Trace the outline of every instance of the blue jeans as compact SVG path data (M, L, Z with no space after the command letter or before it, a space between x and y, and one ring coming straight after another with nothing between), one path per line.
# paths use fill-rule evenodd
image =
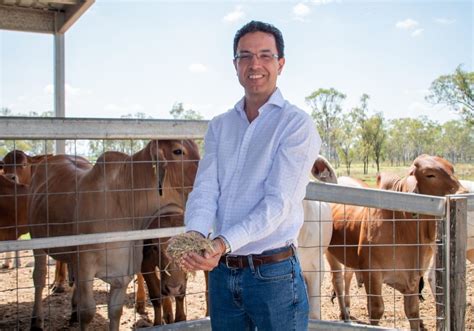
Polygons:
M277 330L288 331L292 330L299 331L308 330L308 315L309 309L307 292L298 258L294 256L283 261L254 267L249 258L250 267L239 269L231 269L221 262L209 275L209 287L211 326L213 331L240 331L247 330L252 331L256 328L260 331L273 331ZM285 247L264 252L270 254L277 253Z

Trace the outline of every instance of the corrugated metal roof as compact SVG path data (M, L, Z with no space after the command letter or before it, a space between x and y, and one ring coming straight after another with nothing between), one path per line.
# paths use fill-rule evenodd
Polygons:
M57 33L65 33L74 23L94 2L94 0L0 0L0 29L33 32L48 33L52 34Z

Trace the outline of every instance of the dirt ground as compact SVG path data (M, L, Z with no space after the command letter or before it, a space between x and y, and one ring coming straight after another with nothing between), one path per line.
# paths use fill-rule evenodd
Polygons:
M18 269L0 270L0 330L28 330L33 304L33 294L32 267L24 267L27 263L32 261L31 252L24 251L22 255L22 266ZM43 299L45 310L45 330L78 330L78 327L70 327L68 323L72 290L68 288L66 292L62 294L50 295L49 290L45 289ZM408 329L408 324L403 311L403 300L401 294L385 286L384 295L385 313L381 321L382 326ZM186 302L186 308L188 320L203 318L206 310L204 278L202 273L197 273L195 277L189 281ZM142 326L147 326L149 321L153 319L152 305L148 303L146 316L135 313L134 307L136 286L135 282L131 282L127 290L128 295L121 320L121 330L130 330ZM107 330L107 284L97 279L94 284L97 312L92 325L92 330ZM466 330L474 330L474 265L467 262L467 283ZM324 278L324 282L322 290L322 319L327 320L337 320L339 315L337 303L331 304L330 297L332 287L328 273ZM353 280L352 290L351 315L363 322L367 322L365 290L357 288ZM423 292L425 300L421 305L421 315L428 329L435 330L436 320L434 300L427 286ZM54 265L49 265L49 282L53 282L54 272Z

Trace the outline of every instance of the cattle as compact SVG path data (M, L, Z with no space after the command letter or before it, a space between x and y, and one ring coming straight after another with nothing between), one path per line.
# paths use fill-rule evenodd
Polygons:
M143 283L145 279L154 311L154 320L153 325L160 325L164 322L167 324L186 320L186 316L184 308L184 297L186 292L187 278L187 273L180 269L174 261L170 259L166 253L169 238L162 238L158 239L145 240L143 250L143 259L141 267L141 273L138 277L136 308L139 313L144 313L145 296L145 291ZM184 226L184 219L182 215L176 215L172 216L164 216L153 221L149 228L160 228ZM174 317L173 314L171 297L175 298L176 307ZM159 268L160 277L156 277L155 267Z
M24 234L28 232L27 219L27 201L28 185L19 183L17 177L10 174L2 174L0 176L0 241L7 240L15 240ZM9 268L11 264L11 254L7 253L1 267L4 268Z
M474 264L474 211L467 211L467 232L466 255L466 259ZM425 276L428 280L432 294L436 297L436 275L435 271L436 267L436 260L434 255L430 263L430 266ZM474 182L466 180L459 180L462 186L470 193L474 193Z
M332 236L332 219L331 210L329 204L324 202L309 200L303 200L304 219L304 223L298 235L298 255L302 266L303 274L307 287L310 307L309 316L312 319L320 319L321 306L320 301L321 296L320 291L324 275L324 254L327 250ZM312 175L318 180L322 182L333 183L337 183L337 177L335 171L327 160L319 154L311 170Z
M188 195L195 177L199 157L198 146L191 140L152 140L141 150L130 156L117 152L106 152L99 158L94 166L87 160L79 156L57 155L39 163L31 183L28 204L28 216L32 238L48 237L146 229L155 218L165 215L182 213ZM85 245L74 247L63 247L48 249L48 253L55 259L70 264L75 284L72 297L72 306L71 323L79 322L82 330L86 329L94 317L96 308L93 295L92 280L96 277L108 283L110 287L108 306L109 330L118 330L127 286L134 275L141 270L143 240L129 241L125 238L120 242ZM42 291L45 285L46 267L46 257L43 250L34 250L35 266L33 274L35 289L35 300L31 322L31 329L43 329Z
M337 204L332 204L333 234L327 255L334 277L333 282L341 310L341 315L346 319L350 318L342 300L342 285L341 264L361 271L366 292L368 312L371 324L377 325L384 312L382 293L382 282L403 293L405 313L409 321L411 329L425 329L419 314L418 288L420 279L427 268L432 255L436 232L436 222L433 217L426 215L419 215L411 213ZM377 179L378 188L401 192L410 192L431 195L443 196L447 194L461 193L465 191L454 175L453 166L443 158L421 155L415 159L408 175L402 179L381 173ZM368 187L364 182L350 178L342 177L338 179L339 184L360 187Z
M0 174L0 241L9 240L15 240L20 236L28 232L27 209L27 205L28 185L24 185L4 174Z
M44 154L33 156L28 155L24 152L20 150L12 150L5 155L3 159L3 170L6 175L14 176L20 183L28 185L31 183L32 174L34 173L36 165L40 162L52 156L52 154ZM61 262L57 261L56 263L54 283L50 285L53 293L63 293L65 290L67 274L67 266ZM7 257L3 266L3 268L9 268L10 264L9 253L7 253ZM19 262L18 253L15 261Z

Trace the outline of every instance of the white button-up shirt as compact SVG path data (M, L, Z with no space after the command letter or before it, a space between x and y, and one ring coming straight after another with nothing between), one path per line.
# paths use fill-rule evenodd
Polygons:
M222 235L229 242L233 254L240 255L259 254L266 250L281 247L291 243L297 244L297 237L304 220L302 201L305 195L311 169L320 149L321 141L311 117L302 110L284 100L278 88L259 110L259 114L250 124L244 109L244 97L232 109L214 118L209 124L205 139L205 153L200 162L194 187L188 198L185 215L186 230L199 232L205 235L212 232L214 236Z

